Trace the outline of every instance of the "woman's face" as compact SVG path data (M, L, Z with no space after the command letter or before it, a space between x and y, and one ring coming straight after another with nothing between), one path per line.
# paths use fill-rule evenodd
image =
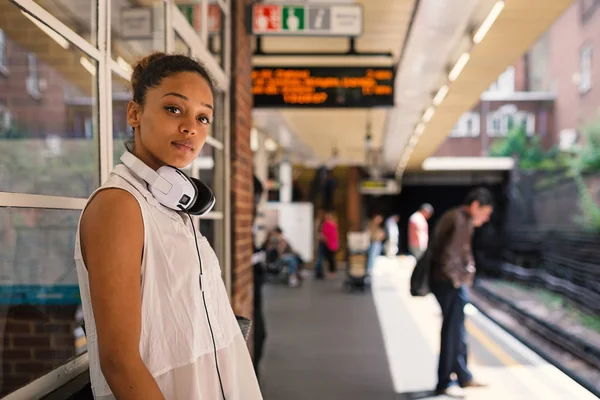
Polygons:
M158 86L147 90L145 98L145 104L142 106L134 102L128 103L128 121L135 131L135 155L153 169L157 169L164 165L168 165L179 168L189 165L199 154L205 142L208 132L208 127L213 118L213 96L208 82L198 74L193 72L181 72L163 79Z

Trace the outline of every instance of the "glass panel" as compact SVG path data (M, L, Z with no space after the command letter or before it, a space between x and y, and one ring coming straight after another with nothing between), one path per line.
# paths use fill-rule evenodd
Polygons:
M214 114L213 123L209 125L209 134L218 140L222 142L224 141L224 135L226 127L225 112L225 101L226 95L222 92L216 92L214 102L215 107Z
M98 132L98 87L96 75L97 63L63 38L47 28L42 29L27 18L11 3L3 3L0 7L0 28L4 32L5 66L10 79L0 79L0 178L0 191L75 197L87 197L99 185Z
M131 129L128 124L126 111L127 109L127 105L131 98L129 87L129 82L118 75L113 73L112 78L112 111L113 133L113 165L116 165L120 163L120 158L125 150L125 143L133 137Z
M200 232L203 236L207 238L208 241L214 249L215 244L214 225L215 220L203 219L201 219L199 228Z
M75 237L80 211L0 208L0 357L2 361L0 368L0 398L61 365L74 356L86 351L86 344L80 324L83 320L80 304L80 296L75 265L73 258Z
M175 33L175 37L174 50L175 53L182 54L189 56L191 56L191 50L190 48L181 37L179 34Z
M215 220L201 219L199 228L200 232L208 241L215 252L220 263L222 271L223 279L225 279L224 262L225 241L224 230L224 220Z
M208 25L207 29L208 33L208 48L220 65L224 66L224 49L223 44L224 42L225 16L219 4L216 0L208 0ZM179 2L177 6L182 13L196 32L199 37L202 37L202 6L200 1L196 2L189 1L189 4L183 4L186 2Z
M207 144L205 144L198 157L195 164L197 170L198 178L211 188L216 198L216 203L213 209L215 211L224 211L224 189L225 185L224 178L224 154L222 150L219 150Z
M208 46L209 50L215 57L221 67L224 67L224 55L225 47L224 49L225 37L225 16L219 4L214 0L208 6Z
M33 0L39 5L80 36L95 46L97 46L97 10L98 8L96 0L54 0L50 1L44 0ZM9 2L2 2L6 4L0 7L0 14L4 13L4 9ZM10 12L15 12L11 6ZM8 15L2 17L10 18Z
M119 58L128 64L133 65L139 59L153 51L165 51L165 6L170 3L163 0L148 0L143 2L144 6L132 6L136 3L128 0L112 0L111 13L112 38L111 48L112 58L119 63Z

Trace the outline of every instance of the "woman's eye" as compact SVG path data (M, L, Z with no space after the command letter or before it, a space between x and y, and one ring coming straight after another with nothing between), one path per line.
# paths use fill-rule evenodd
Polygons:
M176 114L181 113L180 109L177 107L172 106L168 106L164 109L172 113Z
M205 116L202 116L198 118L198 121L202 123L203 124L210 124L210 120L209 118Z

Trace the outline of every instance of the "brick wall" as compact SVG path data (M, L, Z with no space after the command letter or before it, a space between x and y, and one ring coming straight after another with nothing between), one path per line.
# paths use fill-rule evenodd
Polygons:
M36 307L24 305L0 307L0 336L1 344L0 397L5 395L23 386L27 383L58 367L75 355L75 340L74 335L76 306L48 306Z
M40 82L43 86L40 99L33 98L27 91L26 84L29 73L28 60L28 51L8 38L5 44L7 60L8 76L0 75L0 105L9 110L16 125L25 132L27 137L34 138L44 137L49 134L65 137L70 135L72 127L67 122L67 107L65 103L65 88L71 84L50 65L38 58L37 65ZM91 107L88 107L88 113L91 113Z
M232 217L232 297L233 307L236 314L252 318L253 290L253 274L251 265L252 245L253 173L252 151L250 145L250 132L252 124L252 107L251 78L252 60L250 47L250 37L247 33L245 23L246 5L251 2L245 0L233 0L232 5L232 61L231 104L231 181Z
M519 58L519 59L514 66L515 70L515 84L514 91L525 91L529 90L528 73L528 55L526 54Z

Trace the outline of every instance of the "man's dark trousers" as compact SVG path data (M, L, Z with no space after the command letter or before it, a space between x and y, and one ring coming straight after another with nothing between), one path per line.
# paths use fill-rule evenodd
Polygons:
M467 341L465 325L464 307L468 301L467 289L463 286L457 289L449 282L432 282L432 291L439 303L442 311L443 319L441 334L441 342L440 355L438 369L438 383L437 390L444 390L452 384L450 374L454 372L457 376L459 384L463 385L472 380L472 375L467 367Z

